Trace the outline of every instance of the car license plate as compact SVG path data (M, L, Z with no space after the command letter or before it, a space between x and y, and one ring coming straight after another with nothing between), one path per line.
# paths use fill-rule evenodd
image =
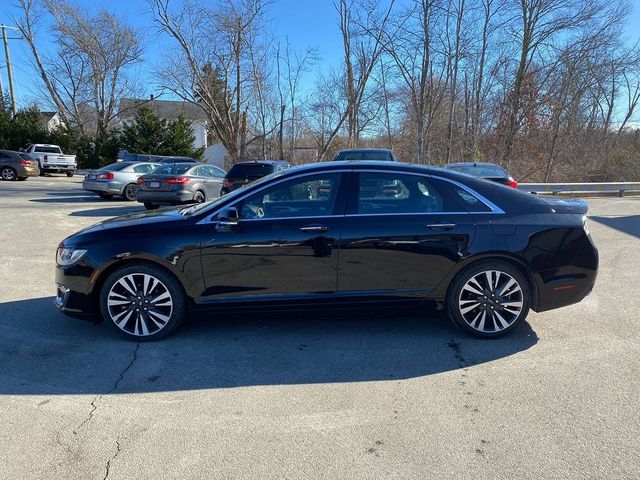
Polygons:
M150 182L149 186L151 187L149 188L159 188L160 186L160 182Z

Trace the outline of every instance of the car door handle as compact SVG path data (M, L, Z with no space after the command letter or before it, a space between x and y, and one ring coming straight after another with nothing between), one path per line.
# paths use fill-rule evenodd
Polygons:
M450 230L456 227L456 224L450 223L437 223L433 224L426 224L427 228L435 230Z
M325 226L306 226L300 228L300 231L307 232L325 232L329 230L329 227Z

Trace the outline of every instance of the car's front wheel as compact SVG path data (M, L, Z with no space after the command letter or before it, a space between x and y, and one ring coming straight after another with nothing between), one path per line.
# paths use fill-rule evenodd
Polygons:
M158 339L170 334L178 327L184 318L186 306L185 297L180 283L170 274L158 267L148 264L134 264L115 271L107 278L102 287L100 295L100 309L103 318L121 334L129 339L137 341L149 341Z
M472 265L457 275L450 286L446 301L446 308L449 318L459 327L466 332L481 338L496 338L515 330L526 319L530 306L530 294L528 281L520 271L509 263L501 261L488 261Z

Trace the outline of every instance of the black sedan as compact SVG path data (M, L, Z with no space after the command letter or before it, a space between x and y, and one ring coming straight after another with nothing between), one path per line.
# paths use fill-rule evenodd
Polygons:
M68 237L58 246L56 275L58 308L72 316L101 317L126 337L139 341L161 338L178 328L186 313L215 306L263 309L295 305L356 303L369 306L388 300L435 301L443 305L452 321L465 332L490 339L512 331L522 323L530 309L543 311L579 302L592 290L597 273L598 253L585 224L586 203L543 198L446 170L388 162L329 162L284 170L260 179L213 202L128 215L104 221Z

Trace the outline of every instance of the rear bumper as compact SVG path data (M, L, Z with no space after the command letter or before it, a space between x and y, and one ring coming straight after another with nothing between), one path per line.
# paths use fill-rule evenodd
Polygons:
M40 172L39 168L36 166L29 166L17 165L16 168L17 177L28 177L39 176Z
M44 163L41 170L47 172L52 172L56 173L63 172L75 172L76 168L76 165L51 164Z
M588 239L578 251L572 263L560 269L556 268L540 272L536 277L538 293L538 305L534 305L534 310L540 312L566 306L580 302L592 291L596 281L599 258L599 253L589 236Z
M193 192L185 190L173 191L149 191L138 188L136 192L136 201L143 203L149 203L161 205L176 205L188 202L193 201Z
M105 193L118 195L122 194L123 189L124 185L114 182L109 182L89 181L85 180L82 185L84 190L90 191L98 193Z

